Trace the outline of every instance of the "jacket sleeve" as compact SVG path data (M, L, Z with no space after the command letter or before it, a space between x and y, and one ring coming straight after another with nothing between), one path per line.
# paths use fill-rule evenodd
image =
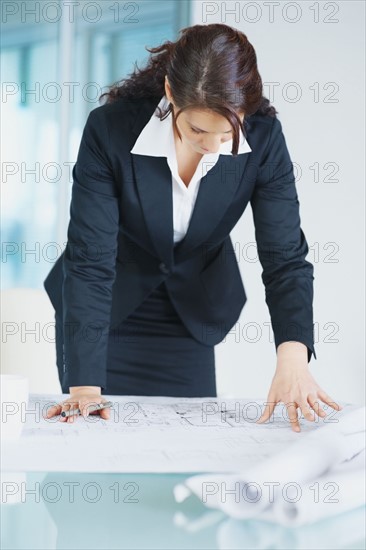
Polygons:
M119 221L119 195L108 155L109 148L109 134L101 108L97 108L90 113L83 131L77 158L72 172L73 180L67 241L63 262L63 286L62 290L64 345L64 386L95 385L104 389L106 385L106 368L108 337L111 307L112 287L115 277L115 267Z
M261 277L265 287L265 298L269 309L276 348L285 341L299 341L308 347L308 363L313 353L316 360L313 336L313 265L305 259L308 252L308 245L300 224L299 204L292 163L288 150L280 121L274 117L268 144L258 170L255 188L250 200L252 209L259 260L263 269Z

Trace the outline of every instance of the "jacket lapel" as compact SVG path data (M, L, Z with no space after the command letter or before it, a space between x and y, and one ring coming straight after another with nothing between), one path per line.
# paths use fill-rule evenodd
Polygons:
M166 158L131 154L135 171L135 178L147 228L154 246L157 254L168 267L173 264L173 212L172 191L171 172L168 164Z
M180 260L188 254L195 248L205 242L209 243L209 237L225 213L232 201L239 185L244 166L248 158L248 155L240 155L236 158L226 155L220 155L216 164L201 180L195 204L186 235L175 247L175 259Z

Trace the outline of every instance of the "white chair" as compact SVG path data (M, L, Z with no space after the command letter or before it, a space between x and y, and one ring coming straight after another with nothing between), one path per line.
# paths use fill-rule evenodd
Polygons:
M62 392L58 376L56 361L55 328L54 309L45 291L31 288L14 288L1 291L2 344L1 349L1 374L20 374L29 378L29 393L38 393L57 394Z

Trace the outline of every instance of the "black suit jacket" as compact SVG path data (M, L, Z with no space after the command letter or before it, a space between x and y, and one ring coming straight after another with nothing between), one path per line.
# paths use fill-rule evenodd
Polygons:
M217 163L202 179L186 237L174 246L171 172L165 157L152 157L130 153L135 141L153 113L160 98L122 100L95 108L89 115L84 129L74 170L67 245L43 284L62 323L64 348L63 368L67 386L90 385L105 387L108 333L136 309L155 287L165 281L171 300L187 328L196 339L207 345L216 345L222 340L238 319L247 299L231 239L229 235L250 201L253 215L257 245L276 348L282 342L292 340L304 343L308 348L308 362L315 352L313 338L313 265L305 260L309 248L300 225L299 206L292 164L279 119L259 114L253 115L246 120L247 139L252 151L238 156L220 155Z

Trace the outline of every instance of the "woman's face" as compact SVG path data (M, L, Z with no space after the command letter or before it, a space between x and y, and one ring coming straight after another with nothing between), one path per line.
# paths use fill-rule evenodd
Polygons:
M182 145L185 145L187 149L200 154L217 153L221 144L232 139L233 133L231 126L226 118L214 112L203 110L186 110L180 114L177 120L177 125L182 137ZM240 117L243 122L243 115Z
M198 154L217 153L221 144L233 138L233 131L227 119L217 113L206 110L195 110L193 109L184 111L180 114L177 120L177 125L182 137L182 141L181 145L189 152ZM177 113L177 109L172 99L170 88L166 78L165 90L168 100L172 103L175 114ZM239 114L242 123L244 118L244 113ZM180 143L179 137L175 131L175 136L178 143Z

